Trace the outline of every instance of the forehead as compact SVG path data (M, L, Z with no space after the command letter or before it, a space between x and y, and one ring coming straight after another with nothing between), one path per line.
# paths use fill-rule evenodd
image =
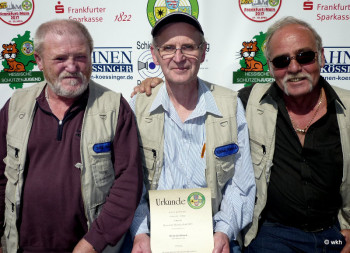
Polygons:
M45 37L45 39L44 50L48 50L58 52L62 52L66 51L67 53L70 52L76 51L77 52L83 52L87 50L89 51L89 47L87 39L80 33L78 32L74 34L64 33L60 34L54 33L48 33Z
M200 32L193 26L187 23L181 22L177 22L179 23L172 23L165 26L160 30L156 38L157 41L161 43L169 42L170 41L185 40L198 41L200 38Z
M273 35L270 40L270 48L271 56L277 55L288 54L294 54L299 51L304 50L311 50L316 51L316 43L315 38L311 31L303 26L295 24L291 24L283 27L276 31Z

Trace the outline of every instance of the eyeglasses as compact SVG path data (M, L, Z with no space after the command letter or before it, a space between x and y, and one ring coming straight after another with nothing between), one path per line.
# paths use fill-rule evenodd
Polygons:
M280 56L277 57L270 61L276 68L284 68L288 66L289 66L290 62L294 59L300 64L306 64L310 63L314 60L317 53L318 52L310 51L304 51L306 52L301 52L297 54L298 55L292 57L284 55Z
M182 54L186 56L187 57L197 58L199 50L199 48L201 48L204 43L203 41L202 43L198 45L194 44L185 44L180 47L181 48L176 48L176 46L172 45L168 45L160 47L157 47L157 49L162 59L168 59L173 58L177 50L180 50Z

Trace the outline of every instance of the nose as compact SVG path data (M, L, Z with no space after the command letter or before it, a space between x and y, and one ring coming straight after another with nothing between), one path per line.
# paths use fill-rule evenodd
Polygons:
M297 61L295 58L296 57L292 57L289 65L288 66L288 71L292 73L296 73L301 71L302 67Z
M173 61L177 62L181 62L182 61L186 58L182 52L181 48L176 48L175 54L173 58Z
M65 68L67 72L73 73L77 72L78 68L78 66L75 60L73 59L75 58L70 58L72 57L68 58L66 63Z

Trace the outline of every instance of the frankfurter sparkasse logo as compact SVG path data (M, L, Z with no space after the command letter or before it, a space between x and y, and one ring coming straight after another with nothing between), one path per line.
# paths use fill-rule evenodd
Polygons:
M197 0L148 0L147 9L147 17L152 27L155 25L156 21L160 19L170 13L176 11L180 11L188 13L197 18L198 18L199 10L198 4Z

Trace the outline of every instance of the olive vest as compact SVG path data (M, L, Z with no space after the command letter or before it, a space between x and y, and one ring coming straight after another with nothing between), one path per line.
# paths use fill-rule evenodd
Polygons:
M223 116L217 116L207 113L205 121L206 135L206 181L208 186L211 190L212 204L212 209L214 214L218 211L221 203L223 189L227 181L232 178L234 174L235 158L234 154L221 157L215 156L215 150L233 143L237 144L237 124L236 120L237 100L237 93L231 90L205 82L212 93L219 110ZM150 108L162 84L152 90L152 95L148 97L144 94L138 94L135 103L135 112L139 133L139 140L145 179L146 188L153 190L157 189L160 176L162 172L163 163L164 141L164 111L162 107L159 107L154 111L150 113Z
M105 152L97 150L104 145L108 145L113 141L117 124L121 95L114 92L90 80L89 89L89 96L82 125L80 149L81 157L81 162L73 165L81 170L81 186L86 218L87 218L89 228L100 212L114 181L114 170L111 151ZM9 106L8 117L7 144L7 155L4 161L6 165L5 174L8 180L6 187L5 198L5 233L7 249L8 253L13 253L17 252L19 239L16 224L19 214L21 202L21 197L24 180L24 173L26 161L28 141L36 109L36 99L40 94L47 83L45 81L25 89L21 89L16 91L11 98ZM108 246L106 249L113 248Z

